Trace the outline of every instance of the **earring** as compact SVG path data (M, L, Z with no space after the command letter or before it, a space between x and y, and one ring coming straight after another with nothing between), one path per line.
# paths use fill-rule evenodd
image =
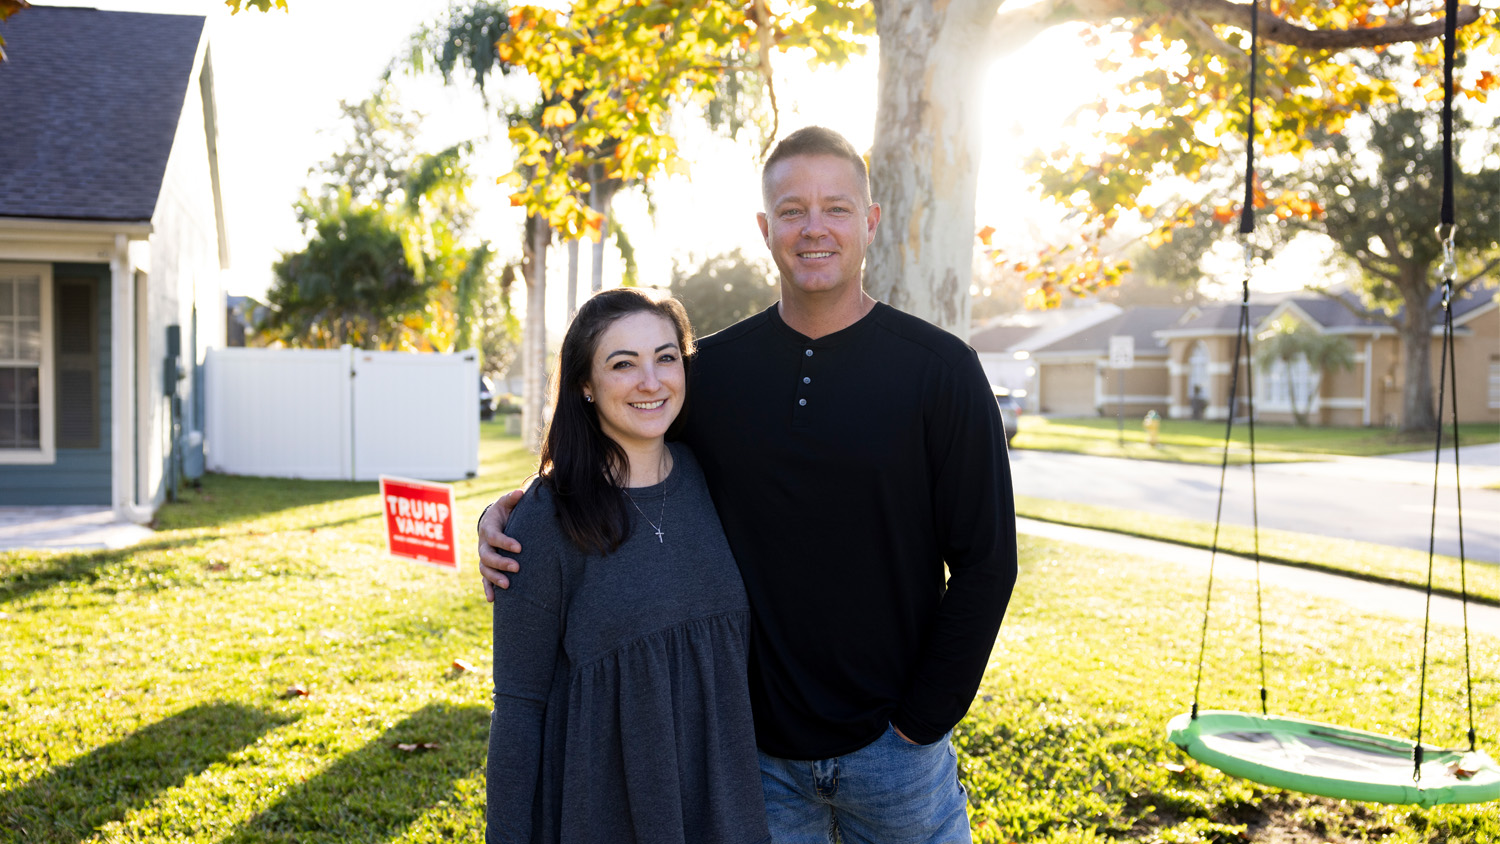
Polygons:
M585 398L586 402L593 403L594 399L592 395L587 395L586 393Z

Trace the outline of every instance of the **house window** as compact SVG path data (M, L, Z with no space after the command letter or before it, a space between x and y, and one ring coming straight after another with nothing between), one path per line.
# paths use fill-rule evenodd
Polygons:
M50 308L51 268L41 265L0 264L0 463L50 463L53 459L54 438L52 429L51 384L52 369Z
M1209 383L1209 377L1210 353L1205 343L1199 341L1194 345L1189 358L1189 388L1196 386L1206 391Z
M1265 393L1267 397L1267 404L1279 408L1308 408L1315 387L1313 370L1304 356L1299 355L1290 365L1280 359L1274 363L1268 372L1262 374L1266 382Z

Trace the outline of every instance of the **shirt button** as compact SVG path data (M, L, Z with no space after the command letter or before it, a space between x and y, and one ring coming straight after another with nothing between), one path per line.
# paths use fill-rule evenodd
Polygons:
M808 348L805 352L805 356L811 357L813 354L813 350L809 349Z
M804 397L804 399L799 399L798 403L800 407L801 406L805 406L807 405L807 401Z
M807 376L804 376L802 380L804 384L810 384L811 379Z

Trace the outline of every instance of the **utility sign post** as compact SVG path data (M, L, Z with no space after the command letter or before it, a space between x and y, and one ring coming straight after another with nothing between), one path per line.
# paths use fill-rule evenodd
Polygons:
M1126 335L1117 335L1109 337L1109 349L1110 367L1116 371L1119 394L1117 409L1118 445L1123 449L1123 408L1125 395L1124 382L1124 371L1133 367L1134 357L1134 337Z
M453 571L458 570L453 491L451 485L380 476L380 492L386 525L388 552L393 556L425 563Z

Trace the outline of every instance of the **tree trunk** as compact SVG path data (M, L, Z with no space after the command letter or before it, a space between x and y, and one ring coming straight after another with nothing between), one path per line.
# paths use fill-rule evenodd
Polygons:
M580 249L578 239L567 241L567 250L568 262L566 298L567 314L570 322L577 309L577 297L578 265Z
M591 288L593 293L597 293L603 289L603 267L605 247L605 241L609 233L608 212L619 183L613 180L600 183L596 180L590 194L590 207L603 218L597 238L592 245Z
M866 288L874 297L966 338L969 330L969 303L975 233L975 197L981 150L979 98L988 51L987 37L1000 0L953 0L939 5L923 0L875 0L880 55L879 86L875 139L870 162L873 195L882 208L882 222L867 257Z
M522 439L533 452L540 452L546 384L545 361L546 354L545 315L546 257L551 238L551 230L545 219L531 215L526 222L526 239L523 251L523 270L527 293L527 308L523 332L522 354L523 364Z
M1433 392L1431 350L1432 316L1427 307L1427 299L1431 289L1421 280L1416 284L1402 283L1404 317L1400 329L1404 382L1400 430L1404 432L1431 432L1437 429ZM1424 277L1426 268L1422 267Z

